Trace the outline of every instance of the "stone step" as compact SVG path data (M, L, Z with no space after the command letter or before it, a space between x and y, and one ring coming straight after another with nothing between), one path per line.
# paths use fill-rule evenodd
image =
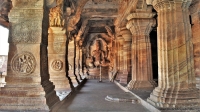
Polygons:
M0 108L2 112L8 112L9 109L9 112L49 112L49 107L46 105L41 104L43 105L40 104L36 105L1 105L0 103Z
M8 97L0 96L1 101L0 99L0 105L10 105L8 106L17 105L30 106L30 105L34 106L35 105L46 105L46 98L44 97L11 97L13 96Z
M1 91L44 91L44 89L41 85L35 86L20 85L19 85L6 85L6 86L1 88Z
M0 91L0 96L8 97L12 96L23 97L36 97L45 96L45 92L37 91Z

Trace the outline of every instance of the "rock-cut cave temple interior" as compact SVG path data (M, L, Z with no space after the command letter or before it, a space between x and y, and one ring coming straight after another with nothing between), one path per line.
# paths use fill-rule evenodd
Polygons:
M7 40L9 47L7 55L0 55L0 112L27 112L31 111L38 112L108 112L168 112L175 111L200 112L200 9L200 0L0 0L0 26L7 29L9 33ZM6 38L1 33L0 38ZM1 47L0 51L6 48Z

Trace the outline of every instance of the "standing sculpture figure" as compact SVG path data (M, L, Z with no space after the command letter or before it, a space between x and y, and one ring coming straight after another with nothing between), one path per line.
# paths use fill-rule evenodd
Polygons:
M100 42L98 39L96 42L96 51L95 49L92 53L93 58L94 56L94 64L97 68L102 62L105 62L104 56L104 52L99 48L101 47Z

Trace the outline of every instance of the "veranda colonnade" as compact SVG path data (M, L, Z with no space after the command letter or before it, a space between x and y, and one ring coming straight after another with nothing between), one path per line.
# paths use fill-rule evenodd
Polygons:
M51 7L54 2L49 0L45 1L41 0L38 1L22 1L13 0L13 7L9 15L10 26L8 64L8 75L6 78L7 85L3 88L1 88L0 94L0 109L13 109L11 110L32 109L48 110L59 101L58 97L56 96L53 84L49 81L47 49L48 28L50 24L46 21L49 19L48 15L49 9L47 6ZM158 87L155 88L148 100L151 104L160 107L168 108L168 107L195 106L199 106L199 94L195 81L193 48L191 27L189 19L189 7L191 3L191 0L182 1L178 0L168 1L170 0L154 0L152 4L158 13L158 60L159 72ZM133 41L134 35L135 27L141 27L141 32L148 27L140 23L144 18L145 22L150 16L142 18L131 16L130 20L126 27L132 32L132 45L137 41ZM30 59L32 67L29 71L20 70L15 65L16 61L21 57ZM138 37L148 37L150 32L149 28L147 34L142 34ZM141 81L133 76L138 74L132 74L132 81ZM136 70L138 62L132 67L132 71ZM151 82L153 78L148 78L144 81ZM142 49L134 49L136 52ZM130 22L133 22L132 26L129 25ZM150 67L147 63L146 68ZM149 43L143 43L148 46ZM148 14L151 12L143 12ZM153 84L149 82L149 86ZM132 58L132 63L135 63ZM135 84L128 84L133 86ZM138 25L134 24L135 21ZM26 6L21 4L27 4ZM29 5L30 2L33 4ZM15 97L10 97L14 95Z

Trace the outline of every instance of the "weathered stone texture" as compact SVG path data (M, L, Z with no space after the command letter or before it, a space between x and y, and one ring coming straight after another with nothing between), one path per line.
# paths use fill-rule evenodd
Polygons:
M200 102L198 89L196 88L195 81L194 67L193 48L191 37L192 37L191 32L189 20L189 13L188 8L190 4L191 0L181 1L178 0L168 1L163 0L159 1L157 0L153 2L154 7L158 12L158 67L159 76L158 83L158 87L155 88L148 99L148 102L155 106L166 108L173 108L198 107Z
M153 18L153 17L155 14L151 12L151 10L147 11L145 11L133 13L131 14L127 17L128 21L127 25L125 26L131 31L132 35L132 79L129 83L127 87L130 89L137 89L148 88L152 88L156 86L156 84L153 80L152 67L151 46L149 34L152 29L153 26L155 26L155 21Z
M68 94L71 91L70 84L69 80L66 75L68 74L68 70L66 68L66 38L65 29L64 31L62 27L49 27L48 32L49 32L48 39L48 46L49 44L48 51L48 65L50 76L50 80L54 83L56 92L60 99L61 100L63 100Z
M194 53L194 68L196 79L197 87L200 88L200 79L199 81L200 77L200 31L199 33L200 29L200 12L199 14L200 8L200 2L197 0L193 0L191 6L189 7L190 11L191 18L192 22L191 25L192 23L192 37Z
M123 55L122 53L123 61L123 65L120 66L123 66L123 75L120 76L120 83L128 84L128 78L131 74L131 47L132 39L132 35L130 31L124 27L120 32L120 33L122 36L124 40L123 45L123 53L122 51Z

